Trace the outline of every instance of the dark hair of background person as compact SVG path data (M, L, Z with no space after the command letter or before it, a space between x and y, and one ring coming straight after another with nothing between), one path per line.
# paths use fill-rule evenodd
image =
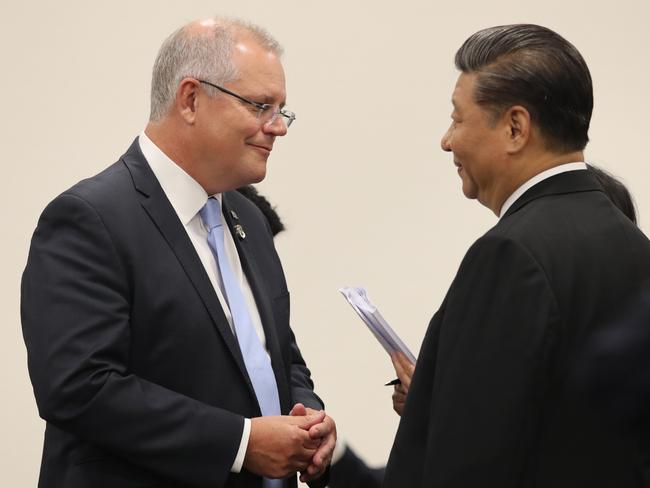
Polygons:
M526 108L543 136L547 149L569 152L583 150L588 141L588 132L593 106L593 95L591 75L583 58L574 46L558 34L545 27L529 24L517 24L492 27L478 31L466 40L455 55L456 68L467 74L477 73L475 101L486 109L495 119L511 106L520 105Z
M260 195L255 187L251 185L248 185L237 189L237 191L254 203L261 211L267 220L270 226L273 237L285 229L285 227L277 213L270 203L264 196Z
M588 164L588 170L596 177L603 188L607 196L618 209L635 224L637 224L637 219L634 201L627 187L618 179L606 171L598 167Z

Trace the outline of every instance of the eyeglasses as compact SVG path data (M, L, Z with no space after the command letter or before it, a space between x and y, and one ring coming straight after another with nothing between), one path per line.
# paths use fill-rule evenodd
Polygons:
M288 129L291 125L296 118L296 114L288 110L282 109L280 107L270 104L256 102L243 97L225 88L204 80L196 80L202 83L208 85L239 100L256 108L257 110L257 118L261 121L263 126L270 126L281 116Z

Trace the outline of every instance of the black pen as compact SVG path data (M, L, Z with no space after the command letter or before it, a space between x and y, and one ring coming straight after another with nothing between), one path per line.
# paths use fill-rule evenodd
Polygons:
M390 381L383 386L392 386L396 385L401 384L401 381L397 378L395 379Z

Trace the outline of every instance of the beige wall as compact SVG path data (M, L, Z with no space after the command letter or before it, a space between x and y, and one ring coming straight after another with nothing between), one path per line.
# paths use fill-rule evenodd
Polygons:
M95 173L117 159L143 127L147 117L150 69L161 40L176 26L195 17L224 13L244 17L266 26L285 45L289 103L299 119L271 157L268 178L259 188L276 204L289 230L277 239L293 298L293 325L318 387L343 436L374 464L386 461L397 423L384 382L394 376L388 359L336 290L341 285L362 284L400 334L417 352L429 318L438 306L467 247L495 222L495 216L475 202L464 200L450 156L439 150L439 139L449 120L451 92L456 76L451 58L462 41L475 30L491 25L516 22L538 22L561 32L583 52L595 81L595 109L587 158L621 176L636 196L643 228L650 219L647 154L650 72L647 0L607 2L548 0L543 2L495 1L436 2L428 0L384 1L199 1L169 2L151 0L98 2L80 1L5 3L0 6L2 65L2 141L4 182L1 193L2 248L0 362L2 393L0 423L0 471L4 486L35 487L43 432L32 395L19 321L19 282L32 232L39 214L48 201L79 179Z

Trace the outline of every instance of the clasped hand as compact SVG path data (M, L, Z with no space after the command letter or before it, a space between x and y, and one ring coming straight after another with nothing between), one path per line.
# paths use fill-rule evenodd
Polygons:
M250 471L268 478L283 478L299 471L301 472L300 481L306 482L316 479L322 475L330 462L336 439L336 427L334 421L323 411L317 411L298 403L292 409L289 416L280 416L258 417L251 419L251 430L244 466Z

